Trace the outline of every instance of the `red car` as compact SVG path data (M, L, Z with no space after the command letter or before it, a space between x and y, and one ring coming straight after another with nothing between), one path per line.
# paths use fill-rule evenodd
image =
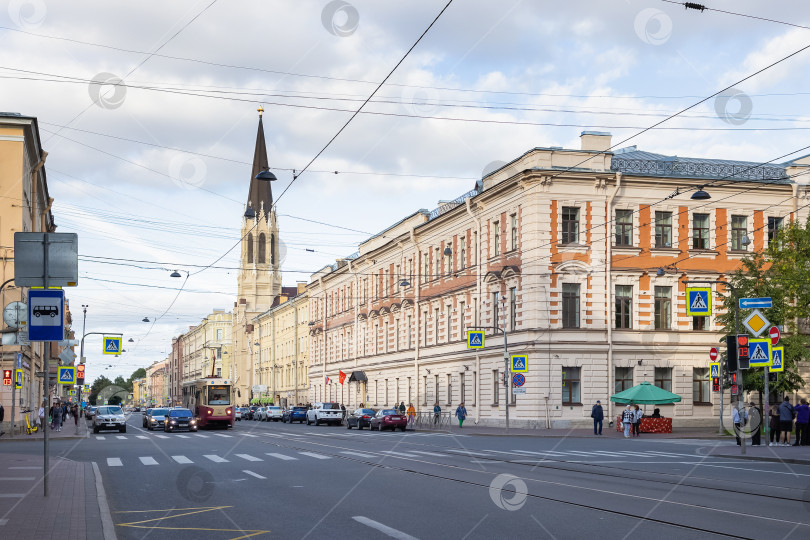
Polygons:
M398 411L394 409L384 409L377 412L375 416L370 421L370 430L372 431L376 429L380 431L387 429L396 430L398 427L401 431L405 431L407 426L407 416L403 415L400 415Z

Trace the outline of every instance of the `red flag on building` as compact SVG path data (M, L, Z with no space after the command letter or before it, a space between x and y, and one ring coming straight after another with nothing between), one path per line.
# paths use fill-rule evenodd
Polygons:
M339 383L343 385L346 378L346 374L340 370L339 371Z
M330 384L330 378L328 377L326 377L325 383L326 385Z

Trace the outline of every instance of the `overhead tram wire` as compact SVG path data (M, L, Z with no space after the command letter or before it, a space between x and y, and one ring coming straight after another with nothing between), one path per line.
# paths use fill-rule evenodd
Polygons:
M789 26L803 29L810 30L810 27L802 25L774 19L754 15L746 14L713 8L705 5L692 2L677 2L673 0L660 0L664 2L677 5L682 5L686 10L707 11L712 11L725 14L742 17Z

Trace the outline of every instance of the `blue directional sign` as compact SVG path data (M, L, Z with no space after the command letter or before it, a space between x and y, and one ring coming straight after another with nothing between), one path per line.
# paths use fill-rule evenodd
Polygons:
M770 368L770 372L777 372L784 371L784 347L772 347L772 360Z
M75 378L75 367L71 366L58 366L58 383L65 385L74 385L76 381Z
M468 331L467 338L467 344L468 348L473 349L477 349L484 348L485 339L485 335L484 331L472 330Z
M711 316L711 288L687 288L686 291L687 300L686 307L686 316Z
M28 299L28 330L29 334L28 339L33 342L58 341L65 339L64 332L64 291L49 289L30 289Z
M764 308L772 308L772 297L763 297L761 298L739 298L739 307L743 309Z
M771 359L771 343L770 339L749 339L749 359L751 367L760 366L766 366L770 365Z
M511 371L514 373L523 373L528 372L528 362L527 355L510 355L511 365Z
M120 354L121 348L121 337L111 336L104 336L103 343L103 354L108 355L116 355Z

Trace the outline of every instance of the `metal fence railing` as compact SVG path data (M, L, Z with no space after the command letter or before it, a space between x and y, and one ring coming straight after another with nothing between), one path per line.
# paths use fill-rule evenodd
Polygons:
M445 429L449 427L452 418L451 413L445 412L435 413L431 411L416 412L414 428L421 430L432 430Z

